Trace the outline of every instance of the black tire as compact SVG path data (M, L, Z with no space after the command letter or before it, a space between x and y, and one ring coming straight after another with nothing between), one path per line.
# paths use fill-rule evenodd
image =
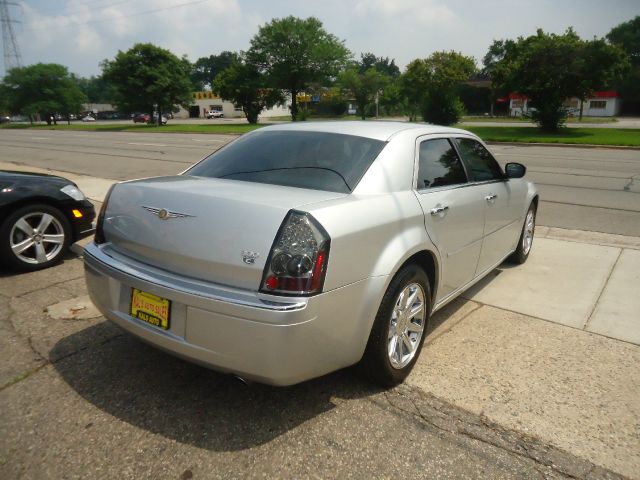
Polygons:
M423 345L431 312L431 291L428 278L423 269L415 265L407 265L400 270L391 281L384 295L373 325L363 358L359 364L359 368L363 375L374 383L384 387L392 387L402 382L411 371L419 356ZM414 355L406 365L393 367L390 357L390 335L392 327L392 317L401 293L413 284L417 284L422 289L424 316L420 338L412 344L416 346Z
M535 223L537 210L536 205L532 203L529 208L525 217L522 230L518 242L517 248L507 259L509 263L518 264L522 264L526 262L531 251L535 232ZM527 233L527 227L530 213L532 215L533 223L530 234L530 243L528 247L525 244L525 236Z
M34 271L49 267L61 261L71 241L71 229L68 221L62 213L54 207L43 204L30 204L21 207L9 215L0 226L0 263L13 270L26 271ZM35 229L32 235L43 234L52 239L51 235L56 235L59 243L48 242L45 237L34 238L34 244L20 254L15 254L10 245L27 240L30 236L16 225L22 219ZM43 233L35 231L39 225L38 218L42 219L46 213L53 218ZM38 258L38 250L45 253Z

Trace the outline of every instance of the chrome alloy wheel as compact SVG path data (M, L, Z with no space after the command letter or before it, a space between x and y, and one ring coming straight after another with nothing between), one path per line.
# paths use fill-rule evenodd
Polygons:
M400 293L397 298L391 315L388 336L388 357L392 367L396 369L402 369L411 362L417 352L424 330L426 315L424 290L419 283L410 283Z
M61 222L49 213L35 211L28 213L16 221L11 230L9 237L10 248L17 258L26 263L36 265L50 261L60 254L65 242L65 233Z
M535 215L533 210L529 210L526 217L524 229L524 233L522 239L522 249L524 254L527 255L531 249L532 244L534 235L535 225Z

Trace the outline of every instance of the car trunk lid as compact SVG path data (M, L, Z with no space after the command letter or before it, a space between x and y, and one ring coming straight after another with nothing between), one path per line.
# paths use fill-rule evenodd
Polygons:
M117 252L143 262L179 274L235 287L258 290L264 266L275 237L288 211L312 204L345 196L345 194L239 181L186 176L174 176L127 182L117 185L110 196L103 227L106 240Z

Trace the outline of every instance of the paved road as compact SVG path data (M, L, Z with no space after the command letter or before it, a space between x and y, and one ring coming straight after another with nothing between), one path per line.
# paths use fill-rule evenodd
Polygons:
M640 236L640 150L630 150L570 148L566 147L514 146L494 145L492 149L501 163L517 160L528 167L528 177L537 183L543 200L540 206L538 221L541 225L635 236ZM126 133L0 130L0 160L118 180L178 173L235 137L227 135Z

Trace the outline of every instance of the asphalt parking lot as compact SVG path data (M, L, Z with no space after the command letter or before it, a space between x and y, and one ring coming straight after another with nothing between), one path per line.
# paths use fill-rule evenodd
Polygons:
M633 179L640 174L640 152L594 149L495 146L494 151L502 163L508 159L525 162L543 197L532 257L523 267L502 267L434 317L421 358L404 386L384 392L361 381L351 369L286 389L249 385L179 360L132 339L107 322L87 302L81 260L71 252L63 264L45 271L25 275L0 274L0 478L389 478L640 478L640 325L639 319L640 248L638 188ZM0 168L47 168L68 173L96 201L113 180L177 172L227 141L230 137L191 135L92 134L81 132L18 132L32 137L6 136L0 131Z

